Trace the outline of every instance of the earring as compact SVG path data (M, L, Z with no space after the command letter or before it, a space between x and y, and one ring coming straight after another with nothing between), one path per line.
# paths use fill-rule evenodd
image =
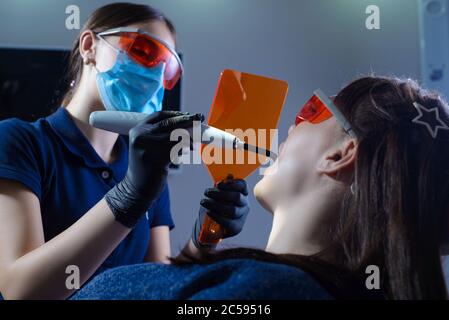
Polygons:
M92 58L88 57L90 56L86 56L84 57L83 58L83 63L86 65L90 65L92 62Z
M355 194L355 186L353 182L350 187L350 190L353 195Z

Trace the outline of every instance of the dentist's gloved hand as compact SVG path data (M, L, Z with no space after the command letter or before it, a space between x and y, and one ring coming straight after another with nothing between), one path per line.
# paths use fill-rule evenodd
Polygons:
M228 238L239 234L242 230L248 214L250 210L247 197L248 195L247 185L245 180L236 179L234 180L226 180L219 183L216 187L207 189L204 194L206 197L202 199L198 217L194 225L192 233L192 241L197 248L213 248L214 246L202 244L198 239L206 214L221 226L223 230L223 238Z
M172 147L178 143L178 141L170 141L170 135L173 130L180 128L188 128L192 127L194 121L203 121L205 117L201 114L193 114L171 111L159 111L150 115L129 131L129 163L127 172L125 178L120 182L105 195L105 199L116 220L125 226L131 228L135 226L161 192L165 184L168 171L168 166L170 162L170 154Z

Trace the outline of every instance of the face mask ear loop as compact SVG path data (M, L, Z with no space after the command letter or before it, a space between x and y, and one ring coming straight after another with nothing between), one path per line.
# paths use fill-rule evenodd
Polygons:
M116 52L118 53L120 50L116 48L105 39L102 36L98 35L97 36L98 38L106 44L112 49Z
M121 50L116 48L105 39L101 36L97 34L98 35L96 35L99 40L100 38L100 41L102 41L113 50L118 54L123 50ZM101 73L101 70L100 72L95 64L94 67L97 73Z

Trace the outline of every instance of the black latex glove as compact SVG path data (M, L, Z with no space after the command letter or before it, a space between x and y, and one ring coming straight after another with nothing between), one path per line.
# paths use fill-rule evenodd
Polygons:
M247 216L250 210L247 197L248 193L246 181L238 179L233 179L218 183L216 187L206 189L204 194L206 197L202 199L198 217L194 225L192 233L192 240L197 248L214 247L213 245L200 243L198 239L206 214L221 226L223 230L223 238L228 238L239 234L243 228Z
M178 143L178 141L170 141L170 135L173 130L180 128L189 128L193 126L193 121L203 121L204 117L200 114L191 114L172 111L160 111L150 115L129 131L129 163L127 172L125 178L106 194L105 199L117 221L130 228L134 227L153 202L159 195L164 187L170 161L170 154L172 147Z

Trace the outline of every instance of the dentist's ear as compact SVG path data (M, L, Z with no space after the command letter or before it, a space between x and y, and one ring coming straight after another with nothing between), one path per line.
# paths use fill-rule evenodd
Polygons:
M356 158L357 148L357 144L355 139L347 139L340 144L340 145L326 153L317 165L316 169L318 173L324 174L336 180L344 181L349 183L353 173Z
M95 33L91 30L85 30L81 35L79 41L79 48L80 54L83 59L83 63L86 65L90 65L91 64L95 65L96 41L96 37Z

